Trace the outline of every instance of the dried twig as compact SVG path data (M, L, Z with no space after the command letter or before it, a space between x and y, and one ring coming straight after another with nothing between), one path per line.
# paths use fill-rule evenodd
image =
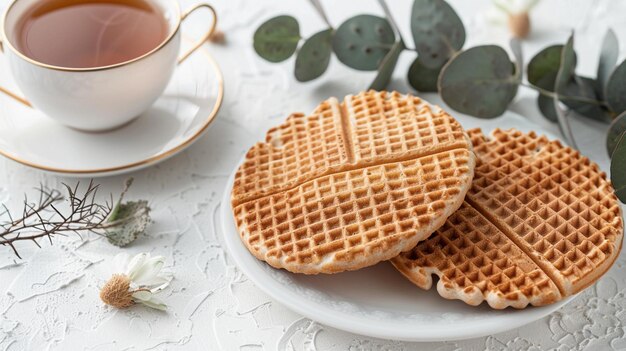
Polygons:
M97 202L96 198L99 186L91 181L84 192L79 193L79 182L73 188L64 183L63 185L67 193L68 211L63 211L59 206L66 198L57 190L51 190L42 185L38 188L39 196L37 201L32 202L25 195L21 217L14 216L6 206L2 205L0 215L0 245L10 247L17 256L21 258L15 244L20 241L31 241L40 247L38 240L46 236L51 244L53 236L66 236L71 233L81 237L81 233L89 232L109 237L108 230L125 225L125 219L112 221L108 220L113 211L119 209L122 199L114 206L113 198L103 204ZM128 181L123 193L124 195L132 182ZM127 218L131 220L135 218L131 215Z

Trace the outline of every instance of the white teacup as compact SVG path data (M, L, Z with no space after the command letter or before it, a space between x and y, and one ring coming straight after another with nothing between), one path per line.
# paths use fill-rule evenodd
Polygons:
M216 27L217 17L214 9L208 4L200 4L183 13L175 0L147 0L162 10L169 29L169 34L161 44L148 53L129 61L109 66L89 68L72 68L52 66L34 60L21 53L16 47L15 29L18 21L33 4L43 0L14 0L5 12L2 41L13 78L27 99L0 87L0 92L4 92L19 100L40 110L49 116L70 127L87 131L102 131L116 128L130 122L151 106L163 92L171 79L176 65L181 63L204 43L212 34ZM189 14L201 8L209 9L213 16L213 22L209 31L190 50L179 57L181 42L181 23Z

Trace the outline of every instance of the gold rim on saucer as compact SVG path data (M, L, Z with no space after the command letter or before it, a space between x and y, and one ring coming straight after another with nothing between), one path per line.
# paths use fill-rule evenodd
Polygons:
M30 167L54 173L71 175L72 174L82 175L108 173L148 166L168 158L188 147L201 136L215 119L222 105L224 96L224 81L222 72L218 64L208 51L206 47L202 47L199 51L206 56L208 62L213 68L215 72L218 85L218 91L215 104L212 110L204 123L196 133L178 145L166 151L143 160L124 165L106 168L83 170L75 170L50 167L34 163L13 155L1 149L0 150L0 155L17 162Z

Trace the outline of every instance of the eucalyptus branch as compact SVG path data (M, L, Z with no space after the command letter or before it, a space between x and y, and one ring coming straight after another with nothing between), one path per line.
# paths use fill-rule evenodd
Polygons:
M310 0L310 1L312 5L316 10L322 19L328 26L328 27L332 29L334 28L330 22L326 13L322 5L321 4L320 0Z
M399 27L392 14L385 0L378 0L378 2L382 9L384 13L386 18L391 26L396 35L400 40L400 41L404 43L404 40L399 29Z
M565 111L558 106L559 102L557 97L555 95L554 100L554 105L557 115L557 124L561 133L566 139L568 144L574 149L578 150L578 148L575 137L574 137L571 126L569 122L569 118L567 118L571 110L565 110Z
M308 82L320 78L327 70L333 54L342 64L359 71L378 71L368 89L385 90L391 81L402 54L406 49L417 53L407 71L407 81L416 91L438 93L445 104L456 111L480 118L495 118L506 112L522 85L539 92L536 102L541 113L552 122L557 122L570 147L576 147L567 112L572 111L596 121L607 122L612 120L607 141L613 148L626 126L626 60L619 62L619 40L610 28L604 37L599 55L597 75L590 77L577 75L573 32L565 45L550 45L534 55L528 63L524 64L522 48L519 42L511 42L511 49L515 59L513 63L508 50L496 45L482 45L464 49L467 33L462 20L446 0L427 1L414 0L409 19L413 46L408 49L386 1L377 0L384 13L384 17L368 14L357 14L333 28L319 0L309 0L329 28L322 29L299 45L302 37L298 20L292 16L282 15L268 19L254 32L253 47L259 56L272 63L282 62L295 56L294 75L299 82ZM619 174L626 174L626 156L621 156L612 164L619 164ZM497 0L495 6L510 13L505 1ZM614 184L626 186L626 177L614 179ZM518 28L519 36L526 36L528 28ZM555 92L544 89L547 84L554 84ZM626 146L622 146L619 155L626 155ZM531 0L526 11L536 4L536 0ZM622 191L622 198L626 203L626 191Z
M22 241L31 241L41 248L38 239L46 237L51 244L53 236L66 236L74 233L82 238L81 233L92 233L106 237L111 243L118 244L111 239L121 237L127 241L129 227L145 229L145 223L150 220L148 215L149 209L144 202L138 202L146 206L134 206L138 203L123 204L122 199L133 181L128 181L120 199L115 206L112 200L101 203L97 202L97 194L99 187L91 181L84 192L79 193L80 183L73 187L63 184L67 194L67 199L57 190L52 190L42 186L36 189L39 193L38 199L32 202L25 196L20 217L14 216L6 206L2 205L3 210L0 214L0 245L10 247L17 256L21 258L15 244ZM68 209L64 211L60 206L65 201ZM137 233L132 232L135 238ZM138 226L136 222L143 224Z
M562 101L573 101L590 104L605 107L609 107L605 101L600 101L592 99L581 97L570 96L559 94L553 92L536 86L531 84L522 83L519 85L529 88L533 89L541 94L551 98L556 98L558 95L558 99Z

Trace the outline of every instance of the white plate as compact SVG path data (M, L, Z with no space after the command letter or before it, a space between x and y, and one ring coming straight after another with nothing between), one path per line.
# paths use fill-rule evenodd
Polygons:
M55 173L81 177L96 177L124 173L147 167L170 157L185 149L201 136L215 118L223 100L223 78L220 69L206 49L202 48L176 69L174 76L164 94L150 109L128 125L113 131L101 133L85 133L65 127L36 110L27 107L0 93L0 154L28 166ZM13 90L17 90L10 76L6 61L0 56L0 86L8 87Z
M554 312L573 299L569 298L554 304L542 307L531 307L521 310L508 309L494 310L483 304L475 308L457 300L446 300L439 296L435 288L425 291L415 286L407 280L387 262L357 271L328 275L306 276L275 269L251 255L242 242L236 229L230 206L230 195L234 175L230 179L222 200L221 219L224 238L228 252L240 269L262 290L274 299L296 312L320 323L350 332L380 338L410 341L443 341L474 338L493 334L516 328L540 319ZM484 131L489 131L495 127L506 128L514 127L524 131L534 130L542 134L541 128L515 114L507 112L504 116L495 120L481 122ZM476 127L475 123L461 116L459 120L468 127Z

